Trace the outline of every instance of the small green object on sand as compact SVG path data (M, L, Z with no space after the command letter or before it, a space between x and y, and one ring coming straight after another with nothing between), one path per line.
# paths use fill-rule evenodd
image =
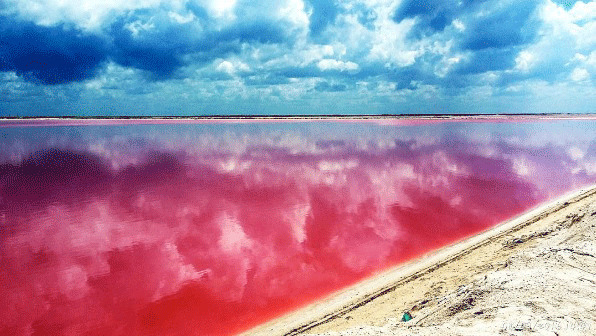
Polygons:
M405 322L409 321L413 318L411 314L409 312L405 312L402 317L402 321Z

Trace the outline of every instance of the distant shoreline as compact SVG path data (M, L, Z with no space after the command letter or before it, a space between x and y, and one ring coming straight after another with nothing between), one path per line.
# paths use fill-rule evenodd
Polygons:
M312 122L316 121L375 122L384 124L407 125L412 125L432 123L457 122L508 122L554 120L596 120L596 114L578 114L569 113L565 114L403 114L395 115L391 114L369 115L212 115L190 116L88 116L32 117L0 117L0 127L71 126L82 126L91 125L96 126L107 125L148 124L181 124L229 122L236 123L267 122Z

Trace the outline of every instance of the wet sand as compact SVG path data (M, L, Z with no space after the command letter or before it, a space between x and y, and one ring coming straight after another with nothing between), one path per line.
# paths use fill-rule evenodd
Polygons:
M323 335L327 336L368 335L564 335L596 335L596 205L596 186L591 186L560 197L489 230L372 277L316 303L246 332L245 335ZM404 312L409 312L414 318L406 322L401 321Z

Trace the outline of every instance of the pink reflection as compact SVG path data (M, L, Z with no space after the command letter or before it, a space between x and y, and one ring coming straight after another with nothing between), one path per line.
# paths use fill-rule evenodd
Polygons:
M480 144L464 139L430 143L418 140L394 142L391 147L362 149L352 145L352 139L311 139L315 148L309 152L281 146L249 145L254 139L247 135L249 144L242 152L231 154L225 148L206 151L163 150L154 152L145 149L118 166L94 150L48 148L18 162L0 164L0 214L1 234L0 306L0 334L17 335L95 334L100 335L225 335L239 332L359 280L375 272L487 228L561 192L596 180L590 164L596 161L596 146L586 146L579 155L567 147L549 145L537 148L495 142L487 155Z

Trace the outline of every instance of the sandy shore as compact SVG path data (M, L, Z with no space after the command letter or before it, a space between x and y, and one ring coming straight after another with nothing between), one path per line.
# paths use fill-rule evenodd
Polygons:
M333 295L328 298L249 331L246 335L394 335L596 335L596 185L561 197L487 231L396 268L389 270ZM406 323L400 320L407 310L414 318Z

